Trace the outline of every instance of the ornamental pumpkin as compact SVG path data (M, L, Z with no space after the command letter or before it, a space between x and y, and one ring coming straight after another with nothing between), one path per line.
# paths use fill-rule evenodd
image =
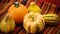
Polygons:
M0 24L0 30L5 33L8 33L13 31L15 27L15 23L13 19L12 19L10 15L7 14L2 20Z
M25 18L24 16L23 25L25 30L29 33L33 33L40 32L44 29L45 25L45 23L42 15L36 12L37 13L31 12L27 14L26 14Z
M9 14L11 15L14 20L16 24L18 24L22 23L24 17L28 12L27 8L23 5L18 3L19 2L15 2L15 4L14 4L9 8L8 13Z

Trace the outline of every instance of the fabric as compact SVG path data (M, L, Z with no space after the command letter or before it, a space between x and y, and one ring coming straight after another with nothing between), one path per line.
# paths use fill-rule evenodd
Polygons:
M40 6L40 5L43 1L48 2L52 4L56 4L59 8L60 6L60 0L38 0L37 5Z
M26 4L28 0L23 0L21 3L24 5L26 5Z

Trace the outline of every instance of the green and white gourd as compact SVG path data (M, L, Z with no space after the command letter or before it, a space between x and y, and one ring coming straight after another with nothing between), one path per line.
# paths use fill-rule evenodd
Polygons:
M44 21L47 23L45 24L53 25L57 24L58 20L60 19L59 16L58 16L55 14L45 14L43 15Z

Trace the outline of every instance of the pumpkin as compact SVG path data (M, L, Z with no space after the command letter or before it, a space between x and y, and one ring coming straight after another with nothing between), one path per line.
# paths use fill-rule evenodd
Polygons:
M15 2L15 4L14 4L9 8L8 13L9 14L11 15L14 20L16 24L19 24L23 22L23 19L24 17L28 12L27 8L23 5L18 3L19 2Z
M0 24L0 30L5 33L8 33L13 31L15 27L15 23L13 19L12 19L10 15L7 14L2 20Z
M27 14L26 14L25 18L24 16L23 25L25 30L29 33L35 33L40 32L44 29L45 25L45 23L42 15L37 12L35 13L36 12L31 12Z

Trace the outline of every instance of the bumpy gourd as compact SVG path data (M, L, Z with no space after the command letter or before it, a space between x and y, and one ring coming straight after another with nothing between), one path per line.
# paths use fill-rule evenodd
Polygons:
M39 9L41 8L34 3L36 2L31 2L29 8L28 6L28 11L31 12L36 12L41 13L42 9Z
M15 26L14 20L12 19L10 15L7 14L4 18L4 20L3 18L0 24L0 28L2 32L7 33L12 32L14 30Z
M24 17L23 24L25 30L29 33L34 33L39 32L43 30L45 26L45 23L42 15L37 12L36 13L32 12L29 13L25 15L27 16Z

